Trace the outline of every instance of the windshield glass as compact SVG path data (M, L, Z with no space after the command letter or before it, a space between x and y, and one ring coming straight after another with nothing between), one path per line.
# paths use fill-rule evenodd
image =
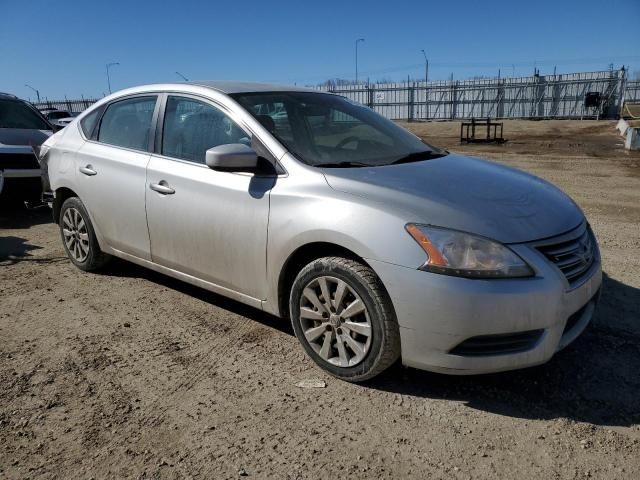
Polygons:
M27 105L21 101L0 99L0 128L27 129L50 130L51 128L36 112Z
M342 97L330 94L299 92L276 92L272 93L247 93L231 95L241 104L290 151L305 163L314 166L379 166L401 161L417 161L436 156L441 156L446 153L423 142L417 137L366 107L352 102Z
M52 111L54 112L47 113L46 116L49 120L64 118L67 118L71 116L68 112L64 111Z

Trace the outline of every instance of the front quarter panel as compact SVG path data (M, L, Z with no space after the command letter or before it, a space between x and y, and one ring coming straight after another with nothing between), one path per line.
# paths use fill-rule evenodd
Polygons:
M278 179L271 193L267 265L269 283L269 293L265 309L277 314L284 314L278 311L278 283L280 274L290 256L301 247L310 243L327 242L347 249L364 259L416 268L425 262L425 254L404 228L408 220L403 214L388 207L369 202L363 198L334 190L327 183L320 170L310 167L299 165L296 169L288 168L289 175Z

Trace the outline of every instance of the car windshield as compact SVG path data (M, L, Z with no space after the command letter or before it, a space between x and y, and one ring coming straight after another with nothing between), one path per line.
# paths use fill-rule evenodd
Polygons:
M245 93L231 95L246 109L292 153L308 165L324 167L348 167L377 166L421 160L443 156L446 152L423 142L417 137L366 107L336 95L310 92L274 92L270 93Z
M46 114L47 118L51 120L54 119L66 118L71 117L69 113L65 111L54 111Z
M0 128L49 130L51 127L31 108L21 101L0 99Z

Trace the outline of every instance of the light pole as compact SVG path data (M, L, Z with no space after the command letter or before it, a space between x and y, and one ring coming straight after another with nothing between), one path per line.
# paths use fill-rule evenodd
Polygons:
M429 67L428 59L426 53L424 49L420 49L424 57L425 61L425 118L429 119L429 97L428 76L428 65Z
M429 82L428 81L428 74L429 64L428 59L426 55L426 53L424 49L420 49L423 54L425 61L425 83Z
M112 93L111 89L109 71L110 67L117 65L121 65L120 64L119 62L113 62L111 63L107 63L106 66L106 74L108 83L108 87L109 93Z
M356 40L355 45L355 81L357 85L358 83L358 45L360 42L364 42L365 38L360 38Z
M40 96L39 91L35 88L28 84L25 84L25 86L31 89L36 92L37 98L38 103L40 103Z
M183 79L183 80L188 82L189 81L188 78L187 78L182 74L180 72L176 71L175 73Z

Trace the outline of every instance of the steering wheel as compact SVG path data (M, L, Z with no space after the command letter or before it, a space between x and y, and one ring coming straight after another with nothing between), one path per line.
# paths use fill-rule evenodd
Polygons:
M350 136L341 140L334 148L336 149L340 149L346 145L354 141L359 143L360 140L359 137L354 136Z

